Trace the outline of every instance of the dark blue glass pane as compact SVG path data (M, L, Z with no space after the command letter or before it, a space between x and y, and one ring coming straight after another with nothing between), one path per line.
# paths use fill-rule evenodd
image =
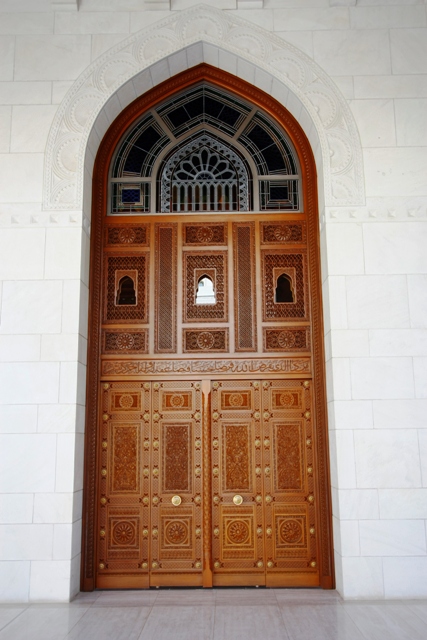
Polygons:
M141 196L141 194L140 189L122 189L122 201L124 204L127 203L136 203L140 202Z

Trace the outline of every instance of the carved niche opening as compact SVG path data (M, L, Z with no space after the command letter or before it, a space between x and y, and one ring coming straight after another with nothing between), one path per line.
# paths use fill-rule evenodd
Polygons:
M128 275L124 275L126 276L121 277L118 283L117 293L116 300L116 305L136 305L136 297L135 284L133 279Z
M207 275L204 275L199 278L198 283L195 301L196 305L216 304L216 298L213 280Z
M287 274L283 273L277 278L276 284L275 295L275 303L294 303L294 296L291 278Z

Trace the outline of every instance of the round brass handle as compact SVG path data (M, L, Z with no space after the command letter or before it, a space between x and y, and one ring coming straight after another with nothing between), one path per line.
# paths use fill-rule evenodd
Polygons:
M237 494L233 498L233 503L238 506L242 504L243 502L243 498L242 496Z
M178 506L181 504L182 500L180 496L178 495L174 495L171 499L171 501L174 506Z

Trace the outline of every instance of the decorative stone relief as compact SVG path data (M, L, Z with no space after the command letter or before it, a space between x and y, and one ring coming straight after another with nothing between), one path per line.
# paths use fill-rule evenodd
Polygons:
M326 206L352 206L364 204L364 187L362 157L359 137L354 120L346 101L330 78L312 59L274 34L230 14L205 5L199 5L185 11L178 12L130 37L111 49L88 67L74 84L60 106L50 131L46 152L44 190L44 210L82 209L84 165L89 134L99 113L111 96L130 80L155 63L198 42L209 43L238 57L263 70L282 83L298 98L309 114L318 133L322 150Z

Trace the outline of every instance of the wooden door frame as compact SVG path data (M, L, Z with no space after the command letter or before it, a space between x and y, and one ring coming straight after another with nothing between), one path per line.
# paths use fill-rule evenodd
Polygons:
M309 258L313 339L312 349L314 400L317 419L317 434L316 443L318 466L318 510L320 525L319 540L321 553L319 558L320 586L327 589L334 588L334 575L328 434L326 407L324 340L321 288L319 226L316 167L310 144L299 123L279 102L256 87L224 71L203 63L179 74L148 91L134 101L120 113L109 128L100 144L93 170L89 297L88 358L87 373L84 478L82 528L81 591L93 591L95 584L97 487L98 483L96 454L97 448L101 339L102 269L104 220L108 201L109 169L112 157L120 140L126 131L143 113L177 92L204 81L235 94L264 110L284 129L294 145L300 163L303 192L304 211L307 215L308 236L307 241Z

